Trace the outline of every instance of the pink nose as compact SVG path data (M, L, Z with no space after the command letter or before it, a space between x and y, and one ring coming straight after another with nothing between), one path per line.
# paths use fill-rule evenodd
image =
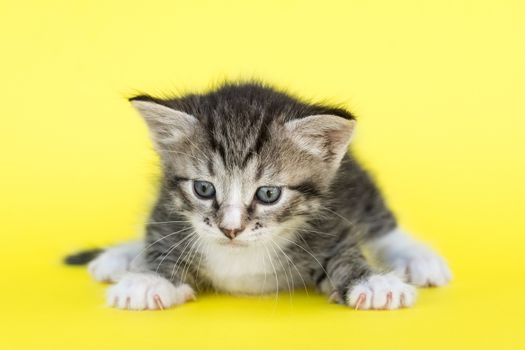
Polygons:
M232 229L228 228L220 227L220 229L226 237L227 237L232 240L242 232L245 228L245 227L238 228Z

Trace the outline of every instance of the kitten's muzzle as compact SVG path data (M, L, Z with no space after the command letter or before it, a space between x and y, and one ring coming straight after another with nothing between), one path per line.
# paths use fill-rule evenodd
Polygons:
M243 232L246 226L246 211L241 204L225 204L220 207L218 214L218 226L225 236L231 240L232 240L242 232Z
M244 227L233 229L221 227L219 227L225 236L231 240L232 240L236 237L242 232L244 231L245 227Z

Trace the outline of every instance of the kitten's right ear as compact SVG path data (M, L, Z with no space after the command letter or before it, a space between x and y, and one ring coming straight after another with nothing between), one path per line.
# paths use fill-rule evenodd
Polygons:
M198 121L195 117L186 113L168 107L149 100L142 100L138 98L132 98L130 101L143 117L147 124L151 135L156 145L160 146L172 144L176 143L184 139L191 137L195 131Z

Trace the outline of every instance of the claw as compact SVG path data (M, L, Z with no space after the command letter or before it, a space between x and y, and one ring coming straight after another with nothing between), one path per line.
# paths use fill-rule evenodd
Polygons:
M165 307L164 306L160 297L158 296L160 295L154 295L154 297L153 297L156 304L158 308L158 309L163 310L164 310Z
M362 293L361 293L358 298L356 302L355 309L355 310L359 310L359 309L364 302L366 302L366 294Z

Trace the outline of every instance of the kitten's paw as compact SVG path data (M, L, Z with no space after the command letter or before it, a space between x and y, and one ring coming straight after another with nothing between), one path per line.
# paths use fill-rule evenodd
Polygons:
M128 271L130 260L127 255L114 252L110 249L102 253L95 259L89 263L88 270L91 275L96 281L103 282L116 282Z
M443 286L450 282L452 275L446 261L428 246L412 238L399 229L397 229L383 237L368 243L369 247L379 260L397 275L406 281L417 286L423 287L428 286Z
M392 274L384 275L373 275L365 280L350 288L347 294L346 304L358 310L365 310L374 309L389 310L412 306L416 298L416 291L414 287L405 283L398 277Z
M450 270L444 259L422 244L419 244L408 249L402 254L400 254L394 259L389 264L397 275L401 277L410 283L420 287L435 286L442 286L448 284L452 277Z
M175 286L168 280L158 275L142 273L128 273L116 284L108 289L107 300L109 306L121 309L138 310L152 310L163 309L190 301L195 299L195 294L192 288L186 284Z

